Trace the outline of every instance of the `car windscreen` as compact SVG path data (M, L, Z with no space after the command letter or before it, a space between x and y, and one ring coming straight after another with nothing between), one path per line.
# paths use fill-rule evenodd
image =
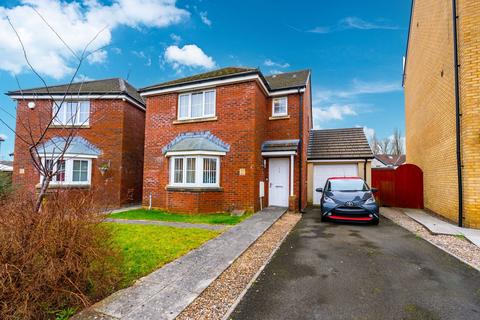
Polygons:
M332 179L328 181L327 187L327 191L368 191L368 188L364 181L359 179Z

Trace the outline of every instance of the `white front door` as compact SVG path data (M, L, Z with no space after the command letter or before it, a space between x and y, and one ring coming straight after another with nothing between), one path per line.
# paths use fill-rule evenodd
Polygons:
M287 158L269 158L269 206L277 206L288 207L289 189L289 163L291 161Z
M358 166L355 162L355 164L330 164L314 165L313 182L313 205L319 205L321 199L322 193L316 191L317 188L324 188L327 179L333 177L337 177L358 176Z

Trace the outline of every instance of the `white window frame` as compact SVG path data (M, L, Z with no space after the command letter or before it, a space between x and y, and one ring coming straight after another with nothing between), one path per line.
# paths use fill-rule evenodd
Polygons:
M220 156L204 155L185 155L183 156L174 156L170 157L170 186L181 187L187 187L210 188L216 188L220 187ZM216 183L203 183L203 160L206 159L216 159ZM195 182L191 183L186 183L187 171L187 158L195 158ZM174 181L175 169L175 159L183 159L183 170L182 182L180 183Z
M282 96L284 97L277 97L272 99L272 117L288 116L288 97L286 96ZM276 113L275 110L275 102L279 100L284 100L286 101L285 105L286 104L285 112L283 113Z
M209 89L211 90L198 91L186 93L183 93L178 95L177 112L177 119L179 120L183 120L198 119L214 117L216 116L216 90L214 89ZM191 113L192 109L191 110L192 102L192 95L194 94L198 94L201 93L202 95L202 116L192 117ZM213 92L213 113L211 114L206 114L205 111L205 97L207 92ZM180 114L180 105L181 97L185 97L183 96L188 96L187 102L188 100L187 111L187 116L185 117L181 117Z
M69 158L62 158L65 162L65 181L56 181L55 176L49 184L53 186L60 185L91 185L92 167L92 158L74 157ZM87 181L73 181L73 163L75 160L86 161L88 162L87 171ZM58 163L58 159L50 158L42 158L43 165L45 165L46 159L50 160L54 160L56 165ZM40 178L40 183L44 182L43 181L44 177L42 174ZM53 171L57 170L53 167Z
M52 111L53 123L54 125L75 126L88 126L90 121L91 107L90 100L67 100L63 101L57 101L53 102L52 107ZM67 110L70 103L77 103L75 115L74 119L67 119ZM80 121L80 106L84 104L88 106L88 116L85 122ZM54 117L57 108L61 108L56 117Z

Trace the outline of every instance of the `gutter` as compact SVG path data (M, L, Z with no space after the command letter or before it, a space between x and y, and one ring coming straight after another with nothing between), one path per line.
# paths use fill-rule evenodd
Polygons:
M456 0L452 0L452 21L453 33L454 67L454 79L455 101L456 123L456 152L457 168L458 190L458 226L461 227L463 226L463 179L462 175L461 140L461 119L460 96L459 73L458 51L457 26L458 19L457 10L457 4Z
M299 97L299 118L300 130L299 153L298 151L299 157L299 201L299 211L303 213L302 202L302 189L303 185L302 178L302 166L303 144L302 146L303 140L303 91L302 93L300 89L298 89Z
M407 39L407 42L405 54L405 59L403 67L402 82L402 87L406 86L405 85L406 74L406 70L408 58L408 53L410 37L412 21L413 19L413 12L415 1L416 0L411 0L410 20L409 23Z

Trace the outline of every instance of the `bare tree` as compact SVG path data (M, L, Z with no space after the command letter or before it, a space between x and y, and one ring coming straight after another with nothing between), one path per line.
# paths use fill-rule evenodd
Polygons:
M403 140L401 132L398 128L395 128L393 132L393 135L391 139L391 154L396 155L401 155L404 153Z
M381 146L379 141L375 133L373 133L373 134L369 141L370 146L374 155L381 154Z
M391 141L389 137L382 139L379 143L381 154L390 154L391 150Z
M7 18L9 24L16 36L22 50L24 58L28 67L41 82L48 96L53 102L53 110L47 117L44 113L38 112L36 121L28 117L24 119L17 116L17 128L13 128L0 117L0 121L15 134L16 139L19 139L28 149L33 166L42 178L38 194L36 197L35 206L36 212L40 211L48 188L52 179L65 170L64 163L64 157L74 138L77 136L79 128L88 121L88 117L83 123L78 123L79 111L79 107L70 113L69 117L62 122L57 121L61 106L69 100L80 94L84 79L79 85L76 85L76 91L71 87L74 82L85 59L91 54L104 48L98 49L94 51L88 51L89 47L105 29L100 30L86 45L80 52L75 52L62 38L45 19L39 12L34 10L65 46L73 56L76 62L76 66L65 91L59 98L57 93L54 97L51 93L46 81L30 62L27 51L19 34L9 18ZM48 139L48 131L53 125L60 133L60 139ZM25 100L21 87L17 78L17 81L21 94L23 100ZM2 108L5 113L11 117L15 118L15 116ZM47 143L49 147L51 151L47 151Z

